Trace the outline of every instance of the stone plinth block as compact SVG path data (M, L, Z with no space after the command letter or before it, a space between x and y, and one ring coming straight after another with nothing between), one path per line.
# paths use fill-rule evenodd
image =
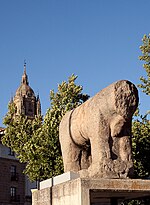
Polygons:
M55 177L53 179L53 185L55 185L68 181L78 178L79 178L80 175L77 173L71 172L67 172L63 174Z
M64 182L78 178L79 178L79 174L77 173L72 172L68 172L63 174L62 174L52 178L45 180L41 182L40 183L40 190L45 188L53 186Z
M40 190L34 191L32 194L32 205L101 205L118 204L118 202L123 201L127 199L137 199L135 198L150 196L150 180L123 179L88 179L78 178L76 179L70 180L50 187L44 188Z
M40 190L47 188L52 186L53 180L52 182L52 178L45 180L41 182L40 183Z

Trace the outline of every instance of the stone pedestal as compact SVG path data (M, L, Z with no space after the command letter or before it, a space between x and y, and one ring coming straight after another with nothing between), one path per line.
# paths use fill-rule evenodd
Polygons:
M76 174L69 172L52 179L46 180L40 183L40 190L34 190L32 193L32 205L118 205L122 201L126 199L135 199L150 196L150 180L125 179L85 179L81 178ZM59 182L57 182L60 181L60 185Z

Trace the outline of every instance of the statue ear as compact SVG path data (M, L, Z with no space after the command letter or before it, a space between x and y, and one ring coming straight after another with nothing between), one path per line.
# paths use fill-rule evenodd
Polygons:
M125 123L125 119L121 116L119 115L117 115L111 119L110 124L111 136L114 137L119 137L119 133L120 134Z

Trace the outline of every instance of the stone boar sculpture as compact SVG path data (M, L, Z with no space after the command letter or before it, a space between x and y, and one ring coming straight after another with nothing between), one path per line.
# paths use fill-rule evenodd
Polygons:
M61 147L65 172L70 171L79 172L81 177L106 178L123 178L132 177L133 173L133 163L131 149L131 125L132 117L138 105L138 92L134 84L126 80L121 80L110 85L104 89L75 109L66 113L60 124L59 131L59 136Z

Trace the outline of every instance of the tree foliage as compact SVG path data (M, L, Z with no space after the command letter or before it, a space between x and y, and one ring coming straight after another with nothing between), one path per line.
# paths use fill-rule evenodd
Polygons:
M51 177L63 173L63 166L61 152L59 140L59 124L62 118L66 112L78 106L82 103L87 100L89 96L81 93L82 91L82 86L78 85L75 84L75 80L77 79L77 76L73 75L69 77L68 82L63 82L59 85L58 86L58 90L55 94L54 90L51 90L50 95L51 107L48 109L44 119L44 121L42 129L43 134L42 136L45 140L46 141L43 140L45 148L46 148L45 153L44 159L48 159L45 165L47 164L47 173L45 177Z
M8 147L9 147L15 152L21 163L26 163L27 167L25 172L28 172L28 166L34 166L32 162L37 163L39 159L37 159L37 153L41 152L40 142L39 144L37 143L39 138L37 137L39 132L40 132L42 124L42 117L40 116L35 116L35 119L32 120L23 115L16 115L16 108L14 103L10 102L8 106L8 112L5 117L3 122L6 126L5 133L4 137L2 139L2 143Z
M141 115L135 118L132 124L132 133L133 131L132 146L134 159L135 175L136 178L146 178L150 176L150 164L148 163L150 160L150 122L148 119L147 114L143 116Z
M138 114L140 113L138 112L136 117L133 122L132 128L133 136L133 141L132 145L133 149L133 153L135 161L134 160L135 168L135 176L137 177L144 178L150 176L150 166L148 162L150 161L150 154L149 156L150 150L150 121L148 118L149 114L149 110L146 114L142 115ZM142 77L140 78L141 82L142 83L138 85L146 95L150 96L150 36L144 35L143 40L142 38L143 45L139 47L142 53L142 55L138 58L143 61L145 61L144 62L143 66L146 72L146 78Z
M134 159L135 175L136 178L149 178L150 176L150 163L149 165L150 157L150 128L149 111L145 114L143 115L139 114L139 110L137 110L136 116L133 121L132 126L132 134L133 132L132 143L133 155ZM150 96L150 35L144 35L143 40L142 38L143 45L139 47L142 53L142 55L138 58L141 60L145 62L143 66L146 72L146 77L140 77L141 82L138 86L146 95ZM149 204L150 204L150 200L145 198L144 198L140 200L133 200L129 202L125 202L124 204L132 205Z
M82 94L82 86L74 84L77 76L73 75L68 79L68 82L62 82L62 84L58 85L58 91L55 93L53 89L50 93L50 99L51 105L46 114L44 118L44 123L41 116L37 116L32 121L25 116L21 115L15 115L16 111L15 105L13 102L9 103L8 112L4 119L4 124L6 125L5 134L2 140L3 144L9 147L14 151L21 162L26 164L25 172L32 181L39 179L42 180L63 173L63 167L60 146L58 137L59 135L59 124L64 114L68 111L78 106L86 100L88 99L88 95Z
M143 65L144 68L146 72L146 77L143 77L143 76L139 79L143 82L140 84L139 83L139 87L143 90L142 91L148 95L150 95L150 34L148 35L144 35L143 40L142 38L143 45L140 46L140 51L141 49L142 55L138 58L141 60L146 62Z

